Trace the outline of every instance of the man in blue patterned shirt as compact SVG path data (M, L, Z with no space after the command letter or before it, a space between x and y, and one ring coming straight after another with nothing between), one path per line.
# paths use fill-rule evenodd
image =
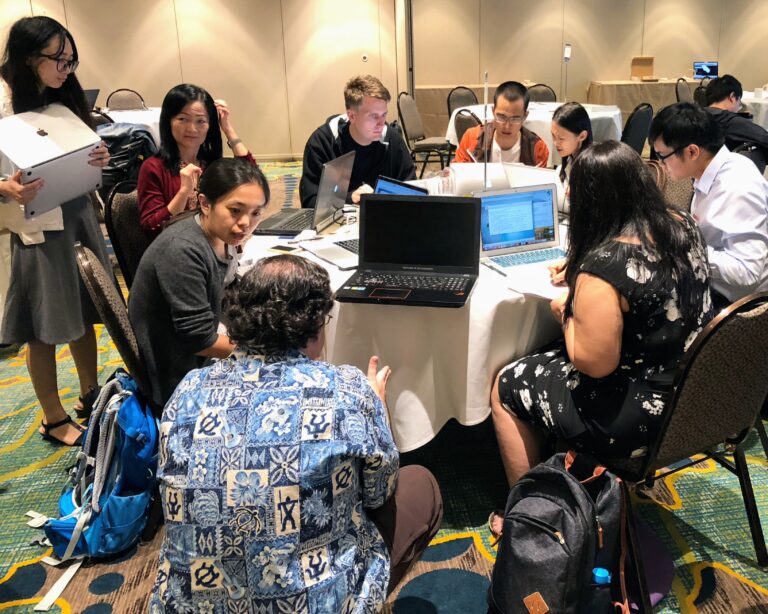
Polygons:
M223 313L230 337L238 348L234 355L211 366L190 372L177 387L162 416L159 473L166 528L150 612L228 613L379 612L387 596L439 529L443 509L438 487L432 475L422 467L399 468L399 456L391 434L384 398L389 367L378 370L378 357L371 357L367 376L352 366L338 367L318 360L324 344L324 328L333 304L327 272L318 265L296 256L282 255L260 261L225 294Z

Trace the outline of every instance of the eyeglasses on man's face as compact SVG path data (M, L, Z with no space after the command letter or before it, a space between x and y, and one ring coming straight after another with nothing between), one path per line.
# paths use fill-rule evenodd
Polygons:
M522 116L508 116L504 114L499 113L495 113L494 116L495 121L500 124L522 124L525 118Z
M45 54L38 54L40 57L51 60L56 62L56 67L59 72L67 72L71 73L75 72L79 64L79 60L69 60L56 56L49 55Z
M657 152L656 153L658 161L662 163L665 163L667 159L676 154L684 150L688 145L684 145L666 154L661 154Z

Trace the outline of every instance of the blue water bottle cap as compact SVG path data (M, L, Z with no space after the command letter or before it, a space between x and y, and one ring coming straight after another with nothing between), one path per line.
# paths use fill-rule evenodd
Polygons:
M603 584L610 584L611 580L611 573L607 569L599 567L595 567L592 571L592 580L594 584L602 585Z

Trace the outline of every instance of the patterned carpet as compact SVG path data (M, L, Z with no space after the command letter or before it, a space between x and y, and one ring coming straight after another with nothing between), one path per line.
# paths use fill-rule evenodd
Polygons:
M768 573L757 568L737 480L711 460L664 479L651 493L653 499L636 499L637 510L663 542L674 561L676 573L671 591L658 608L657 612L746 613L768 612ZM445 507L444 526L423 557L390 598L385 611L400 614L420 613L469 614L485 612L485 595L495 553L485 523L490 510L504 505L506 487L492 427L489 421L474 427L463 427L451 421L431 443L402 457L403 464L420 463L434 472L443 492ZM24 513L31 508L45 514L54 512L67 467L74 462L75 450L55 447L42 441L35 431L42 417L25 368L25 347L19 353L0 357L0 612L29 613L63 571L39 562L48 550L32 543L43 534L25 525ZM116 560L83 566L50 612L90 614L144 612L154 576L160 534L152 542L140 545ZM768 462L754 433L750 440L748 460L764 528L768 533ZM272 183L274 206L296 202L296 164L263 165ZM66 407L72 407L76 398L76 374L67 346L61 346L57 356L60 392ZM122 363L106 332L98 326L100 381Z

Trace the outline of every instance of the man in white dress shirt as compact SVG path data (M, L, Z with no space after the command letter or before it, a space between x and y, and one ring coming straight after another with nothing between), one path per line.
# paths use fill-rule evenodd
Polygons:
M768 290L768 183L749 159L726 148L721 130L714 118L699 106L689 103L680 103L663 108L652 121L649 136L655 150L673 179L693 178L694 192L691 211L698 224L707 243L710 268L710 282L716 304L725 305L751 293Z

